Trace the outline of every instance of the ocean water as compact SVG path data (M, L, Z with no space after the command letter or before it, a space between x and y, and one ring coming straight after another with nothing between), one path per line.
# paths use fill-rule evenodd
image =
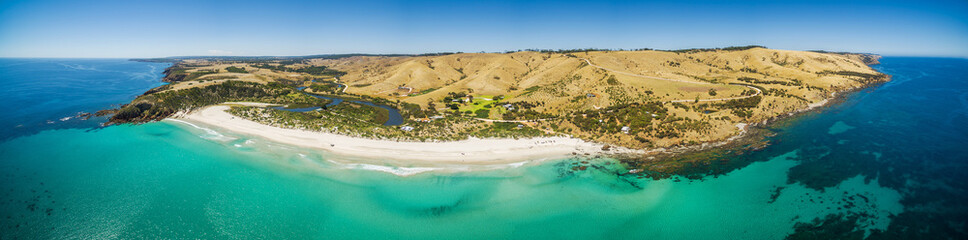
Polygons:
M146 63L129 61L122 59L18 59L0 58L0 97L4 102L0 107L0 133L0 139L29 134L48 129L79 128L88 128L97 127L104 120L84 121L72 117L81 112L91 113L125 103L149 89L163 84L160 80L163 70L171 64L165 63Z
M353 159L310 149L297 148L220 130L210 126L196 126L176 121L96 128L99 119L58 122L59 116L124 102L157 84L165 64L128 62L123 60L2 60L1 82L23 90L3 89L2 97L10 114L2 119L5 138L0 147L0 238L48 239L53 238L353 239L753 239L812 238L965 238L968 215L968 60L960 59L887 57L876 69L894 76L893 81L849 95L841 104L779 124L768 148L742 156L745 165L723 174L696 179L678 177L656 180L629 175L621 165L610 159L562 159L480 167L475 172L456 166L402 164L378 159ZM111 83L110 90L96 89L99 83ZM585 171L572 170L576 165L589 166ZM111 74L84 72L111 69Z

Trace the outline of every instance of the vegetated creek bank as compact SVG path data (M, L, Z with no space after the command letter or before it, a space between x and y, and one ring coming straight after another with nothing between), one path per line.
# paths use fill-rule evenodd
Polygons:
M308 93L303 90L307 87L300 87L296 89L306 95L322 99L330 100L331 102L321 107L319 106L296 106L288 105L284 107L271 107L274 109L295 112L303 112L314 111L322 109L326 109L340 104L345 101L384 109L388 111L388 120L382 124L388 126L392 126L401 125L403 122L403 118L398 109L386 105L376 104L372 102L356 99L351 100L331 95L325 96Z

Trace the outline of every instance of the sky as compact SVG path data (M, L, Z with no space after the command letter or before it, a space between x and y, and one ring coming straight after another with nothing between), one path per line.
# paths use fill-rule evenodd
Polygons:
M140 58L147 57L223 55L256 56L288 56L343 53L408 54L439 52L499 52L522 49L620 48L625 49L647 48L662 49L706 48L748 45L761 45L776 49L866 52L892 56L923 56L968 57L968 1L711 1L388 1L297 1L291 0L257 1L240 0L224 1L154 1L0 0L0 57Z

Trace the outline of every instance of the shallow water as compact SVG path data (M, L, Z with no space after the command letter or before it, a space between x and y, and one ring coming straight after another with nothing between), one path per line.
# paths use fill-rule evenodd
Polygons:
M102 128L35 129L31 134L0 142L0 238L186 238L489 239L499 238L632 239L779 239L795 233L795 225L830 216L857 216L851 223L864 236L879 238L904 235L902 228L920 232L915 238L962 237L963 230L942 223L964 221L968 134L968 61L953 59L885 58L879 69L895 76L893 82L851 95L843 104L803 117L779 129L772 146L749 155L753 163L722 175L693 180L677 177L659 180L637 177L610 159L568 159L479 167L474 172L460 166L404 164L376 159L352 159L174 121ZM134 96L149 86L125 93ZM588 166L584 171L573 170L575 166Z

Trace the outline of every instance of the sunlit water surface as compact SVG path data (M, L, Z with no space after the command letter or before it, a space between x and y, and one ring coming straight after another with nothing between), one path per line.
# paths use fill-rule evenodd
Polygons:
M964 227L939 225L965 220L965 167L968 160L968 60L887 57L877 69L895 76L892 82L850 95L845 102L816 114L806 115L779 129L773 145L751 155L755 159L749 165L722 175L693 180L677 177L657 181L630 174L619 164L609 159L564 159L472 167L408 164L372 159L350 159L311 149L297 148L207 127L172 121L92 129L100 120L58 120L79 111L95 111L112 103L122 103L156 85L165 64L109 60L0 60L0 81L19 90L3 90L5 138L0 147L0 238L151 238L386 239L390 238L435 239L600 239L780 239L794 233L796 228L829 217L849 221L849 229L833 233L876 237L895 236L930 225L920 236L964 236ZM587 170L574 170L576 165L588 166ZM111 82L108 92L102 83Z

